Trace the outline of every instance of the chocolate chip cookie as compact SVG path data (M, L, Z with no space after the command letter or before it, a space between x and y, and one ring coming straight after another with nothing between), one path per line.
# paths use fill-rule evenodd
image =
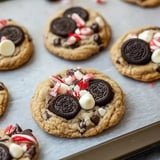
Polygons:
M0 20L0 70L8 70L15 69L21 66L27 62L28 62L33 52L33 46L31 38L29 35L29 34L25 27L24 27L20 25L16 22L10 19L7 20L3 19L5 20Z
M2 116L6 109L8 100L8 91L6 86L1 82L0 83L0 116Z
M125 109L124 94L123 92L117 83L104 74L100 72L93 69L80 68L76 68L68 69L64 70L56 75L52 75L50 78L45 80L38 85L35 92L31 102L31 109L32 115L35 120L42 129L46 132L53 135L61 137L73 138L78 137L88 137L96 135L100 133L110 127L117 124L120 120L124 114Z
M122 0L129 3L136 4L142 7L153 7L160 6L160 1L158 0Z
M145 27L133 30L127 33L120 38L113 46L110 52L111 58L114 64L120 73L131 78L142 81L147 82L149 82L160 79L160 28L155 26L147 26L149 27Z
M86 9L81 7L72 7L65 10L63 10L52 16L49 20L47 25L46 26L44 36L44 41L45 45L49 52L62 58L69 60L82 60L87 59L93 55L99 53L102 49L106 48L108 44L111 37L111 30L109 25L103 17L98 13L90 9Z
M10 125L5 129L0 129L0 159L3 160L38 160L38 143L36 137L32 134L32 130L31 129L27 129L23 130L18 124L14 125Z

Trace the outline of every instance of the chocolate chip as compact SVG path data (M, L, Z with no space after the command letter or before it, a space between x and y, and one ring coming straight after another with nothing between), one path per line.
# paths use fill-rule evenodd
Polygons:
M0 139L0 142L4 142L10 140L7 138L3 138L5 139Z
M63 14L64 17L71 17L73 13L75 13L79 15L80 17L86 21L88 20L89 16L88 11L81 7L72 7L66 10L65 11Z
M101 44L102 43L101 36L100 38L99 34L94 34L93 39L97 44Z
M121 64L119 59L117 59L116 62L117 64Z
M24 38L24 34L23 30L19 27L14 25L6 25L8 26L4 26L4 27L0 29L0 38L4 36L8 39L12 41L17 47L19 45L23 42Z
M93 23L90 28L94 31L94 33L100 32L99 31L99 27L98 23Z
M9 152L9 151L8 147L3 144L0 143L0 160L12 160L12 158Z
M81 109L80 105L78 101L74 96L67 94L61 94L63 95L59 95L54 99L52 100L54 101L51 101L48 107L49 110L59 116L64 118L68 120L74 118L80 110Z
M30 158L30 159L34 157L36 153L36 149L34 145L31 145L27 151L24 155L24 157L26 157Z
M113 98L114 94L112 90L112 88L109 83L101 79L96 79L89 81L89 85L87 90L91 93L95 100L95 104L98 106L103 106L110 102Z
M83 119L81 122L80 120L79 126L81 129L84 128L86 128L86 123Z
M0 83L0 91L3 90L4 90L4 85L1 81Z
M56 40L55 38L53 42L54 46L60 46L61 44L61 39L60 38L56 38Z
M92 122L96 125L98 125L99 121L100 121L100 117L98 115L94 115L90 118Z
M62 37L67 37L69 33L74 33L75 30L77 26L76 27L76 22L74 21L70 18L64 17L60 17L62 18L57 18L55 19L51 22L50 29L52 33Z
M123 57L129 64L133 64L142 65L149 63L151 59L151 52L149 44L143 40L135 38L131 39L130 39L124 42L121 48L121 52Z
M156 70L156 71L160 73L160 65Z
M76 70L72 68L72 69L67 70L66 74L67 76L72 75L74 75L74 73Z
M30 129L26 129L22 131L21 134L30 135L32 136L33 134L32 135L32 130Z

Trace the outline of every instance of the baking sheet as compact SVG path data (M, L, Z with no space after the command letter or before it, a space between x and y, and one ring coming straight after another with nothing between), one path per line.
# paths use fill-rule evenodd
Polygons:
M4 82L8 87L10 93L10 97L7 110L4 116L0 120L0 128L4 128L9 124L19 123L24 128L31 128L38 139L40 144L40 153L39 160L57 160L99 144L134 130L145 126L154 122L160 121L159 107L160 105L160 85L159 81L152 83L155 85L149 85L149 83L144 83L132 80L122 76L117 71L110 60L109 53L109 49L118 38L124 33L129 30L143 26L152 25L160 26L160 22L158 18L160 14L160 8L145 9L124 3L118 0L109 0L104 4L98 4L93 0L85 1L87 0L74 0L73 4L77 6L78 5L89 7L98 11L105 17L111 26L113 34L111 42L108 48L100 54L93 57L86 61L76 62L67 61L54 56L46 50L43 44L43 31L48 18L53 14L59 11L57 10L70 6L62 2L50 3L45 0L10 0L6 1L0 2L0 19L11 18L24 25L29 31L33 39L33 42L35 46L35 51L33 56L29 62L24 66L18 69L11 71L0 71L0 81ZM117 81L126 94L126 112L124 117L118 125L110 129L95 137L82 139L69 139L54 137L42 131L32 118L30 110L30 102L37 84L44 79L62 70L67 67L74 67L78 66L94 68L108 75L113 79Z

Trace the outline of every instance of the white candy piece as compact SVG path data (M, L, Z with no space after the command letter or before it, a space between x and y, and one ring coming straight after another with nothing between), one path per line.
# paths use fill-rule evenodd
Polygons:
M154 39L158 40L159 38L160 40L160 32L158 32L154 35Z
M82 90L79 92L80 96L82 96L89 93L87 90Z
M9 147L9 151L13 158L14 157L15 158L19 158L23 155L24 151L22 147L14 143L12 143Z
M88 94L84 94L84 95L80 97L79 102L81 107L86 110L92 109L95 105L95 101L93 97L90 93L86 93Z
M106 111L105 109L101 108L98 109L99 114L103 117L105 115Z
M154 30L147 30L143 32L138 35L138 38L143 40L147 42L148 42L152 39L155 32Z
M76 79L81 80L83 77L83 75L78 69L75 73L74 71L74 74L76 78Z
M104 27L104 23L103 19L99 16L98 17L97 16L95 20L99 25L100 27Z
M152 62L156 63L160 63L160 49L156 49L152 54L151 58Z
M4 40L0 42L0 54L4 56L9 56L13 55L14 51L15 51L15 47L14 43L10 40Z
M68 85L67 85L63 83L62 82L58 91L59 93L64 94L71 89L70 88Z

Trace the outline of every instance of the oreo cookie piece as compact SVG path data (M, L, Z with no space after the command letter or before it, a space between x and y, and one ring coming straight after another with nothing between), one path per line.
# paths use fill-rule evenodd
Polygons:
M8 147L1 143L0 144L0 160L11 160L12 159L10 154L9 151Z
M65 11L63 14L64 17L71 17L73 13L75 13L79 15L80 17L86 21L88 20L89 16L88 12L83 8L79 7L72 7L66 10Z
M78 101L74 96L67 94L63 94L56 97L56 98L50 101L48 108L49 110L59 116L64 118L68 120L74 118L80 110L81 108Z
M0 38L4 36L5 37L10 40L17 46L21 44L23 42L24 38L24 34L23 30L19 27L15 25L7 25L9 26L5 26L1 29L0 30Z
M50 28L51 32L59 36L63 37L67 37L69 33L74 33L75 29L76 29L76 25L75 20L74 22L71 18L63 17L62 18L58 18L53 20L51 23Z
M99 106L103 106L110 102L113 98L114 94L111 87L109 83L101 79L95 79L90 81L89 80L89 85L87 90L91 93L95 100L95 104Z
M151 59L151 52L150 47L148 43L141 39L133 38L134 39L130 39L124 42L121 48L121 52L123 57L129 64L133 64L142 65L149 63Z

